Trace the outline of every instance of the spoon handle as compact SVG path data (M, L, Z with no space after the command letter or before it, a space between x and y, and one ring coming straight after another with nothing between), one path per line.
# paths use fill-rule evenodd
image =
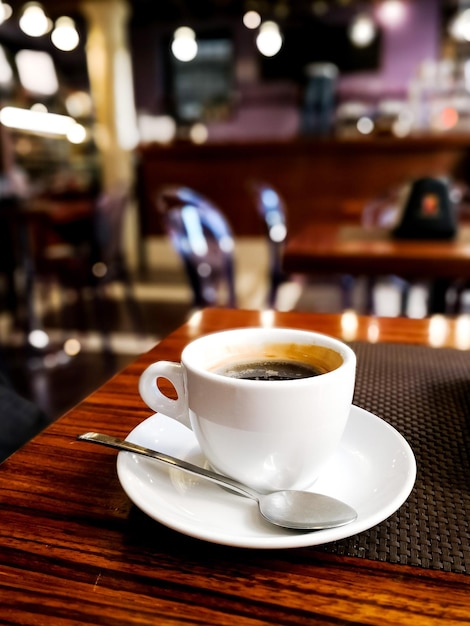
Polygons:
M178 468L194 475L200 476L213 482L223 486L239 494L253 499L259 501L259 494L253 490L230 478L172 456L105 434L93 432L89 432L77 436L78 440L85 441L113 448L122 451L126 451L152 458L168 465Z

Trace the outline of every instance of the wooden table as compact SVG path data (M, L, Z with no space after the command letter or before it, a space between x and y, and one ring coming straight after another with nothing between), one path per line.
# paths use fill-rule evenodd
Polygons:
M372 275L395 274L408 278L470 278L470 226L461 227L456 238L451 240L414 240L394 239L385 228L369 228L341 222L312 222L288 239L284 254L284 267L286 271L296 273L323 273L335 272Z
M461 226L457 237L453 240L411 240L393 239L385 228L369 228L341 222L312 222L289 238L285 248L283 262L284 270L289 273L314 274L333 274L337 273L368 276L395 275L412 280L426 279L432 281L434 288L430 305L430 312L443 312L444 290L452 279L470 279L470 227Z
M190 320L108 382L0 466L0 622L7 624L150 624L154 625L197 624L255 625L268 624L352 624L401 625L470 623L470 576L329 554L312 547L283 550L246 550L207 543L181 535L151 520L130 503L116 477L116 452L76 441L76 435L93 429L124 437L150 414L137 392L138 377L147 365L157 359L177 360L184 345L199 335L221 329L249 325L277 325L313 329L349 340L396 342L405 345L463 347L457 320L439 319L437 335L435 320L383 319L350 316L209 309Z
M36 270L37 257L43 254L46 244L62 242L59 235L60 229L68 229L68 233L80 236L80 229L85 222L91 222L93 204L91 199L72 199L63 201L42 199L23 200L12 198L2 200L0 215L0 225L2 229L3 241L7 288L6 299L15 322L23 328L27 339L31 331L42 328L42 323L36 310L35 300ZM22 275L22 281L15 280L15 273L19 270Z

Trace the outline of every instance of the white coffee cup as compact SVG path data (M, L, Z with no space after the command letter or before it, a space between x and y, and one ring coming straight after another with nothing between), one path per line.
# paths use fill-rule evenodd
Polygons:
M305 489L313 484L325 463L337 448L350 413L355 381L356 357L351 348L337 339L318 333L286 328L246 328L219 332L201 337L188 344L183 350L180 363L161 361L153 363L142 373L139 383L140 394L149 407L181 422L193 430L202 451L213 469L261 490ZM264 362L273 360L296 362L319 368L326 373L292 380L247 380L220 373L227 365L243 362ZM176 390L177 399L172 399L163 394L157 382L161 378L169 380Z

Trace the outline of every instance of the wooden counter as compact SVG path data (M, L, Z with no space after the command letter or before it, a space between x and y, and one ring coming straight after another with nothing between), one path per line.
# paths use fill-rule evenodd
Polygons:
M161 232L153 206L153 198L158 187L167 184L179 184L192 187L215 201L227 216L236 235L257 235L263 233L263 227L257 215L248 188L249 181L254 179L263 180L273 185L285 199L289 214L289 224L291 232L301 229L306 219L350 219L357 222L365 203L390 188L417 177L450 175L459 180L465 180L470 146L470 136L417 136L405 139L383 138L345 140L327 139L309 139L248 143L216 143L201 145L182 143L165 146L154 144L142 145L138 152L138 190L140 210L141 232L144 237Z

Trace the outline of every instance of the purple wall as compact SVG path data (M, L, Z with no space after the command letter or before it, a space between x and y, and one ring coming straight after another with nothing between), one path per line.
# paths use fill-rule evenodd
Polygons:
M408 19L402 28L389 29L385 38L383 48L382 79L390 84L399 88L405 86L416 73L418 67L424 59L435 60L439 58L440 51L441 26L439 0L415 0L414 3L408 3Z
M440 0L415 0L407 4L408 14L406 21L403 25L394 29L390 28L384 28L382 43L382 58L380 71L359 73L341 77L338 90L341 99L352 97L370 96L372 100L384 96L405 96L410 79L416 76L423 61L428 60L437 60L440 55L441 32L442 28L440 8Z

